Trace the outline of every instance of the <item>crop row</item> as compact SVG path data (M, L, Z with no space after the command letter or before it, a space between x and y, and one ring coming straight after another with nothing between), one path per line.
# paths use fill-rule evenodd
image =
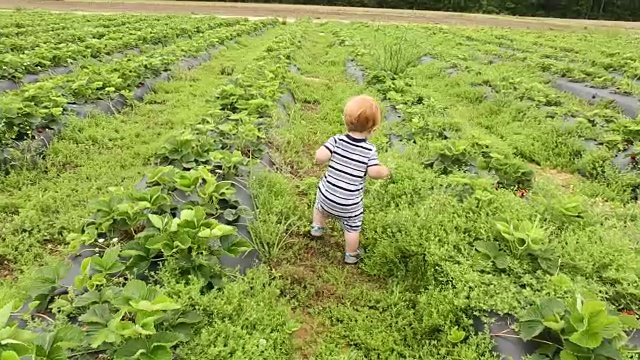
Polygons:
M206 19L197 21L192 17L189 22L179 18L169 18L158 21L143 21L139 24L128 24L113 30L104 29L98 30L106 36L99 38L87 38L67 43L63 41L42 45L32 50L15 52L4 52L0 57L0 79L19 80L27 74L36 74L50 68L69 65L75 60L94 58L146 45L168 44L182 37L192 37L209 30L237 24L237 20ZM67 34L72 37L76 34L83 34L82 30L70 30Z
M466 92L451 92L454 97L471 100L474 96L516 105L511 114L497 114L486 121L478 121L482 126L511 146L514 153L532 162L583 174L605 181L622 181L631 187L620 191L633 193L636 181L633 177L616 175L612 170L617 167L624 171L629 165L634 166L633 151L628 146L638 140L633 122L639 111L638 101L606 90L590 89L583 85L561 79L549 80L548 75L539 68L534 55L530 57L510 53L494 45L471 42L464 38L453 39L458 34L449 31L430 35L427 51L433 64L429 71L432 77L440 72L449 74L451 82L470 87ZM561 88L573 92L580 92L588 101L610 99L616 103L600 102L593 106L573 96L557 90L552 87ZM495 108L486 102L485 111L496 112ZM409 62L415 63L420 54L413 54ZM604 156L609 156L609 161L603 161ZM502 58L495 56L502 53Z
M15 36L3 36L0 40L0 48L4 51L11 51L16 52L32 50L40 46L94 38L100 38L113 31L118 31L118 28L123 26L128 27L145 24L149 25L156 21L162 21L162 19L126 17L119 19L110 16L105 15L101 16L93 16L93 21L81 22L68 22L66 27L48 31L47 27L36 28L28 33ZM51 23L59 24L59 22L66 23L62 14L57 22L56 19L46 20Z
M407 56L405 65L399 68L395 44L401 36L396 28L348 32L351 43L346 45L366 70L365 82L388 102L387 120L398 124L384 126L389 131L402 137L390 139L391 145L409 159L426 159L419 164L402 162L384 193L371 195L368 235L377 239L368 251L367 268L373 275L401 278L408 289L421 293L426 289L444 324L428 321L428 325L438 328L460 324L483 312L517 314L520 320L517 333L508 326L508 317L498 316L498 324L488 325L501 356L519 358L530 354L523 341L536 340L547 345L534 347L536 359L630 358L638 351L631 348L630 331L640 327L634 312L638 303L636 253L626 253L624 262L619 257L634 242L623 235L611 235L614 228L624 232L626 215L621 212L603 220L594 216L602 211L582 193L559 192L534 178L535 173L526 161L529 157L547 153L569 162L592 156L579 142L581 134L574 129L563 129L561 121L545 114L544 105L561 113L563 101L570 102L570 95L559 92L533 76L522 74L524 63L499 63L478 65L475 53L464 52L464 40L450 52L471 56L460 62L455 76L445 76L443 63L431 58L425 66L418 66L419 51L431 51L435 47L425 44ZM591 171L603 171L613 168L609 157L605 163L591 163ZM447 339L453 343L461 342L465 335L454 328ZM593 247L598 259L583 254L584 247ZM503 337L518 339L515 346L505 347ZM374 35L387 39L387 43L375 44ZM393 61L385 61L385 54L396 54ZM352 61L346 71L353 73L356 65ZM409 228L395 223L412 223ZM481 332L485 326L473 326Z
M19 36L32 36L40 34L45 35L52 32L59 32L68 29L70 30L75 28L88 26L97 21L97 25L109 27L127 23L139 16L122 14L117 16L93 16L33 11L12 11L0 13L0 34L4 38L11 38Z
M258 63L238 75L237 81L220 88L212 100L212 113L191 131L177 134L158 152L159 167L152 171L136 189L115 191L110 195L95 202L95 212L79 232L69 236L73 247L81 246L92 253L74 259L73 265L63 263L39 269L37 274L39 286L31 286L32 306L37 313L50 315L51 308L58 308L56 320L62 322L71 319L73 325L56 326L37 335L28 330L20 330L5 323L14 321L1 316L0 329L7 328L7 339L21 339L19 346L13 344L4 348L3 356L38 356L44 351L54 351L60 355L83 353L103 354L116 359L139 358L139 353L155 359L172 359L172 349L192 336L191 326L197 326L201 318L197 313L181 308L180 303L162 294L162 282L148 275L160 268L165 275L192 284L199 284L201 291L209 291L220 286L226 275L219 267L227 259L243 259L250 246L241 228L248 209L239 201L238 186L224 178L233 177L238 167L219 167L221 154L233 155L230 144L240 144L252 134L233 132L220 133L220 129L253 129L254 140L259 141L258 126L264 131L275 109L274 102L287 67L279 63L287 58L280 56L300 44L300 33L295 27L282 32L264 53ZM177 140L196 130L209 147L206 154L192 153L193 160L168 157ZM0 315L11 312L10 305L0 310ZM42 338L51 339L43 351ZM216 134L208 136L206 128ZM24 313L30 308L23 306ZM260 105L255 97L260 96Z
M569 77L575 80L590 80L594 85L605 86L616 86L623 92L640 94L640 84L637 80L640 76L640 64L637 60L640 54L637 50L639 44L633 45L633 37L625 36L615 37L589 36L579 42L580 37L574 36L569 37L565 34L559 33L552 36L539 34L539 36L531 35L514 36L499 32L485 31L486 32L465 33L465 37L477 44L494 44L494 54L505 56L514 61L519 61L532 64L543 71L548 71L558 76Z
M59 129L68 109L67 104L81 104L100 99L107 100L115 98L119 94L130 97L136 87L143 81L154 77L165 71L169 71L183 58L192 55L198 55L216 45L261 29L273 22L269 21L245 22L233 27L209 31L191 39L177 42L173 45L161 48L142 55L131 55L118 59L111 63L85 67L81 70L68 75L51 78L41 82L25 86L17 91L7 93L0 98L0 127L5 144L12 139L30 139L33 131L39 129Z

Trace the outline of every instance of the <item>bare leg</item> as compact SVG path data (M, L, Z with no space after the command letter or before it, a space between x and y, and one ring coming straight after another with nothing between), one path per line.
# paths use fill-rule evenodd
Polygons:
M344 234L345 238L345 253L352 254L356 254L358 250L359 244L359 232L346 232L345 230Z
M313 221L313 225L321 226L322 227L326 227L326 218L325 214L316 208L314 208Z

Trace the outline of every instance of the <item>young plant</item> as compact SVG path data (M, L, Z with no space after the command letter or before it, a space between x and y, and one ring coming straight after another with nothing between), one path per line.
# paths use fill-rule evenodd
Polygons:
M508 264L508 257L506 253L502 252L499 248L498 244L494 242L486 241L478 241L474 243L474 248L478 251L475 255L474 259L480 268L484 267L488 264L493 264L499 269L503 269L507 268Z
M32 297L35 310L43 310L49 303L53 294L60 286L60 282L69 272L72 265L68 262L60 261L55 264L39 268L35 272L34 277L28 288L28 294Z
M445 141L434 144L436 154L430 159L425 162L425 166L430 167L444 175L450 174L456 171L462 170L472 163L473 158L468 153L466 145L460 142L450 141Z
M190 335L190 330L188 325L199 321L200 317L194 313L175 313L181 307L171 299L152 287L139 280L131 280L123 288L115 287L109 287L100 292L87 293L78 299L73 305L79 309L87 308L78 319L84 324L88 338L87 344L92 348L105 351L116 359L128 359L132 358L149 359L172 359L172 353L170 348L179 342L187 340Z
M191 132L187 131L171 137L161 148L156 155L156 159L160 165L169 165L181 170L188 170L200 166L210 166L211 162L210 153L214 151L218 148L214 139L205 135L197 135Z
M33 346L32 342L36 339L37 335L29 331L20 329L18 328L18 324L11 322L11 317L13 310L13 301L0 308L0 359L5 360L18 360L22 358L33 354Z
M500 236L506 243L510 253L517 258L522 259L529 257L533 257L538 265L544 270L551 274L557 272L559 265L559 259L554 255L549 245L548 235L546 234L545 230L540 227L537 220L533 223L527 220L517 222L515 221L496 221L496 227Z
M504 188L515 190L529 189L532 188L535 172L519 161L512 159L508 159L504 156L495 153L491 153L482 160L478 166L480 170L488 171L494 174L498 177L497 185Z
M615 359L623 359L623 355L630 354L627 344L627 336L624 330L639 329L640 324L634 315L616 313L607 308L607 303L578 295L568 304L556 299L545 299L541 300L529 308L520 319L520 336L525 340L533 340L542 333L547 332L560 340L557 344L545 342L536 353L536 359L555 359L559 358L563 360L592 359L602 360Z
M85 338L84 332L79 327L72 325L66 325L61 327L57 328L50 332L40 333L34 340L35 359L42 360L58 360L67 359L69 350L81 347Z

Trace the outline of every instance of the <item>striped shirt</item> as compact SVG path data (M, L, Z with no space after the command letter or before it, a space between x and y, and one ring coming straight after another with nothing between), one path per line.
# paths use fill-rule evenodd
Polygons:
M318 192L318 201L324 210L339 218L353 218L363 216L363 197L364 185L368 167L379 165L376 147L362 138L356 138L347 134L332 136L324 145L331 155L327 171L320 182Z

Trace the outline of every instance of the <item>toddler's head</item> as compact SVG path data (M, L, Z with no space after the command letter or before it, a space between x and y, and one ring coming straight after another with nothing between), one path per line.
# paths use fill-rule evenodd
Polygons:
M381 111L379 106L376 101L372 97L365 95L360 95L349 99L344 108L344 121L348 131L370 135L380 125L381 119Z

